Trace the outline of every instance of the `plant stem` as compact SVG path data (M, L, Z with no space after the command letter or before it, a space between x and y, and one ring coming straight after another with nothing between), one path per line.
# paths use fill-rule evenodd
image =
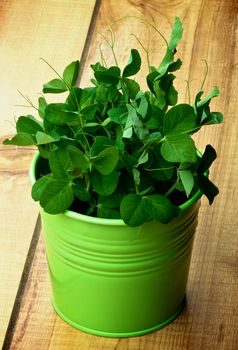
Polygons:
M124 96L125 98L126 103L130 102L129 101L129 97L126 92L126 90L123 79L121 76L120 80L121 84L121 88Z
M165 43L168 49L169 45L168 42L164 36L156 27L156 26L151 23L145 19L135 16L124 16L114 21L115 23L123 19L132 18L136 19L142 22L142 23L146 24L154 29L161 37Z
M189 80L186 80L187 87L188 97L188 102L190 105L190 98L191 100L190 93L190 84Z
M202 60L205 62L206 68L205 75L200 89L202 90L206 80L208 73L208 64L206 60L204 59Z
M89 164L89 173L88 171L85 175L85 178L87 186L87 192L90 192L91 183L90 178L90 173L91 175L92 166L90 162Z
M136 193L137 195L139 192L139 191L138 187L135 182L134 182Z
M100 43L99 48L100 53L101 61L102 66L105 66L107 68L108 67L103 54L102 47L101 49L102 43L101 45Z
M30 107L33 108L39 112L39 109L35 106L34 105L30 99L27 95L25 97L21 91L19 90L17 90L20 95L29 103L29 106L19 105L16 106L26 107Z
M135 38L138 42L144 51L145 51L147 60L148 70L150 74L150 65L149 52L149 48L150 47L146 48L144 46L138 37L133 33L131 33L131 36L135 37ZM149 46L149 42L148 45Z
M115 62L115 63L118 68L118 63L115 52L113 47L111 47L113 55Z
M173 192L176 187L177 183L178 182L175 182L170 189L166 192L164 196L167 197Z
M109 139L111 139L111 134L110 133L104 125L103 125L101 120L97 114L96 113L96 117L99 122L101 127L103 128ZM108 104L108 100L107 103L105 104Z
M111 44L110 41L101 33L97 33L100 35L101 35L106 42L110 48L112 52L115 62L115 63L118 68L118 62L115 54L114 47L115 42L114 41L114 37L111 32L111 42L112 40Z
M104 106L102 113L102 117L106 117L105 116L107 112L108 104L108 100L107 100Z
M72 90L72 91L74 95L75 100L77 105L78 110L78 114L80 122L81 131L83 136L85 140L87 145L88 151L90 154L90 146L87 138L84 131L84 123L82 118L80 114L80 106L78 101L77 98L75 91L76 90Z
M63 78L53 67L53 66L48 63L44 58L40 57L40 59L44 61L56 74L60 79L61 80L64 82L69 92L71 90L69 86L68 86Z
M143 170L150 171L163 171L173 169L177 167L175 166L170 166L172 167L157 168L146 168Z

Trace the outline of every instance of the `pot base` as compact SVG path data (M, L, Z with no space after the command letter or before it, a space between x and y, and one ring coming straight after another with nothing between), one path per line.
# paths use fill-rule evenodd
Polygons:
M63 320L67 323L75 328L87 333L99 336L113 338L119 338L134 337L144 335L158 330L165 327L176 319L182 311L186 304L186 297L184 297L183 301L179 307L173 315L163 322L153 327L136 331L130 332L122 332L114 333L98 330L88 328L76 323L72 321L63 314L58 308L53 301L51 301L55 311L60 317Z

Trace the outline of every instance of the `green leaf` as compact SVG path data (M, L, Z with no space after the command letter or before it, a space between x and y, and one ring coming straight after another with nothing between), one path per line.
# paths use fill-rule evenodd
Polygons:
M70 89L74 86L77 81L79 70L80 65L78 60L76 60L69 64L65 69L63 73L63 79L68 88Z
M134 127L134 129L135 133L139 139L143 142L144 142L144 140L148 137L149 133L148 129L146 127L142 126L138 126Z
M140 184L140 180L141 182L140 177L140 171L138 169L134 168L132 170L134 182L138 187Z
M72 167L74 168L78 168L83 170L87 170L89 167L89 161L85 154L79 149L76 147L72 145L71 145L67 147L67 150L69 154L71 161Z
M102 103L106 103L108 99L108 86L102 85L98 85L96 89L96 99Z
M200 173L204 174L210 167L214 160L216 159L217 155L215 150L211 145L207 145L204 153L199 161L199 163L198 167L197 172Z
M161 153L165 160L169 162L188 162L195 163L197 158L196 152L196 148L194 142L190 136L186 135L174 135L166 137L162 144L161 149Z
M153 179L165 181L172 179L173 176L175 171L175 167L174 164L169 162L164 159L161 153L161 144L155 144L151 150L150 151L150 156L151 162L149 167L145 169L150 175Z
M201 96L203 95L204 91L200 90L196 95L195 100L195 104L194 104L196 109L197 109L197 105L200 100L201 102Z
M116 172L117 171L113 171L108 175L103 175L99 172L93 172L92 175L92 184L93 188L99 195L103 196L107 196L112 194L116 189L118 184L120 173Z
M126 224L130 226L135 227L140 225L145 222L148 217L148 215L145 209L143 197L137 194L129 194L123 198L121 202L120 209L121 217Z
M38 110L39 116L43 119L45 115L45 111L47 104L47 103L44 97L39 97L38 100Z
M86 106L91 105L92 101L94 101L96 94L96 88L94 87L90 87L86 88L83 88L82 91L82 95L80 101L81 108L85 108Z
M130 155L126 152L124 152L122 156L122 162L124 167L130 172L131 172L134 167L138 165L138 160L134 157Z
M178 93L174 86L173 85L172 80L167 90L166 97L166 103L171 106L173 106L177 104L178 97Z
M167 105L175 105L177 102L178 94L176 90L173 85L173 82L176 77L172 74L168 74L157 80L155 80L154 85L154 91L157 98L157 104L160 109L164 109Z
M141 64L141 60L139 52L135 49L131 49L130 57L128 63L124 69L122 75L124 77L128 77L134 75L140 70Z
M66 84L60 79L56 78L43 85L43 93L60 93L64 92L68 90Z
M148 145L147 144L155 143L161 140L162 138L162 136L160 132L154 132L150 134L145 138L144 143L144 144Z
M104 71L107 69L103 66L102 66L100 62L95 63L97 64L91 64L90 66L94 72L97 71L101 71L99 70Z
M168 69L169 72L173 72L176 71L181 68L182 65L182 61L179 59L178 59L170 65Z
M219 90L217 86L215 86L212 92L209 94L203 99L198 101L197 103L197 107L200 107L205 105L214 97L220 96L219 95ZM200 95L201 97L201 94Z
M82 201L89 201L90 199L90 195L87 189L87 187L85 179L77 178L76 180L75 178L72 188L74 193L76 197L77 197Z
M51 183L52 181L52 174L48 174L48 175L43 176L38 179L34 184L32 188L31 194L34 201L39 201L41 197L41 196L45 189L47 185Z
M127 129L124 129L123 134L123 138L128 138L129 140L132 136L133 135L133 131L132 127L128 127Z
M22 132L34 135L38 132L36 131L43 131L43 128L40 122L33 117L35 116L29 115L25 116L23 116L19 117L16 123L16 127L17 133L21 133Z
M109 87L108 96L108 101L112 103L113 102L117 100L118 94L117 86L116 85L112 85Z
M39 131L36 134L36 139L37 145L47 144L49 143L56 142L60 140L60 136L58 135L54 137L53 137L50 135L46 133Z
M194 110L190 105L184 104L180 104L176 106L171 108L166 114L164 118L164 123L163 127L164 135L169 136L175 135L183 133L184 134L188 134L192 132L191 130L193 130L196 126L196 116L194 112Z
M79 111L81 102L82 94L83 94L83 90L81 88L77 87L73 87L70 92L66 100L66 104L68 105L70 110L75 111Z
M54 179L49 183L47 184L41 196L40 201L41 206L44 208L45 212L49 213L50 214L56 214L64 212L72 203L74 199L74 194L72 188L69 181L65 180Z
M158 107L162 110L165 108L166 104L166 97L165 92L162 88L161 86L161 82L159 81L155 81L153 85L154 85L154 90L153 88L156 98L156 102Z
M189 170L179 170L179 172L180 178L186 193L186 194L188 198L194 186L194 178L192 172Z
M95 104L91 104L93 105L90 105L80 110L80 117L81 117L86 120L95 120L95 115L98 109L98 106Z
M154 83L157 77L158 78L160 76L158 71L153 71L149 73L146 78L147 82L147 84L152 93L155 93L154 88Z
M118 67L114 66L115 67L111 67L105 70L99 70L94 72L95 77L97 80L99 82L107 84L118 84L120 77L120 70Z
M70 157L68 153L65 149L59 149L59 150L52 152L49 161L49 165L54 178L58 180L63 179L68 179L68 170L72 168L72 165Z
M108 115L110 119L114 122L118 124L123 125L125 124L128 116L128 111L126 107L126 106L117 108L112 108L108 111Z
M45 114L45 119L51 123L57 125L61 126L69 124L69 125L80 124L80 120L78 114L68 110L68 106L66 104L62 103L51 103L46 107Z
M93 167L97 170L103 175L109 175L115 168L118 162L119 158L119 153L118 148L114 146L109 146L111 147L106 148L95 157L91 160Z
M223 114L219 112L211 112L206 118L202 119L202 125L204 125L219 124L223 122Z
M182 37L183 31L182 23L178 17L175 17L175 19L171 35L169 43L169 47L171 50L175 50L178 44Z
M169 48L168 47L165 55L158 69L159 74L159 78L160 77L164 76L167 72L170 66L173 64L174 60L174 55L173 51Z
M167 224L173 218L179 215L179 208L173 205L168 198L158 194L153 194L155 195L151 195L144 197L144 205L145 209L149 216L151 216L153 220L159 221L160 222L164 224Z
M163 123L163 119L165 114L158 106L152 105L152 113L150 118L145 124L148 129L151 130L161 131L161 130Z
M148 153L145 149L139 158L138 161L138 165L139 165L143 164L147 162L149 158Z
M197 177L197 179L198 185L200 189L205 195L208 198L210 206L213 202L215 197L219 192L218 188L204 175L203 174L199 174Z
M129 92L129 95L130 99L134 100L136 97L136 96L140 90L140 86L136 81L132 79L124 78L124 82Z
M38 149L40 156L41 157L47 159L49 159L51 154L51 150L49 148L51 147L48 147L52 144L46 144L44 145L38 145Z
M9 145L26 146L35 145L36 143L35 137L29 134L24 132L21 132L12 137L12 139L5 139L3 142L4 145Z
M129 104L127 104L128 113L128 117L126 122L125 129L127 129L132 126L135 127L133 126L143 127L143 123L142 122L138 116L136 110Z
M182 25L178 17L176 17L175 20L172 31L169 43L167 49L166 53L158 69L159 75L161 77L165 75L171 66L173 67L174 61L174 55L176 52L176 47L180 40L182 36L183 30Z
M91 148L91 154L92 156L96 156L105 149L111 146L114 146L114 142L108 138L104 136L96 136L94 140L93 144Z
M141 116L144 120L147 114L149 105L147 100L145 96L145 95L142 94L140 97L140 103L138 108L137 111Z

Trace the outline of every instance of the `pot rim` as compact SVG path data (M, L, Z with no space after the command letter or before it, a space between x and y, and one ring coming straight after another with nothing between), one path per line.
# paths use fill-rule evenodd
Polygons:
M69 210L67 210L63 213L57 215L64 215L67 217L86 222L91 223L95 223L103 225L108 225L109 224L113 226L127 226L122 219L112 219L100 218L86 215L76 212ZM178 207L180 208L182 213L184 212L195 203L200 199L203 194L201 190L199 188L197 191L192 197ZM29 172L30 181L32 185L36 182L35 174L35 170L36 164L40 156L40 154L38 150L33 157L33 158L30 165Z

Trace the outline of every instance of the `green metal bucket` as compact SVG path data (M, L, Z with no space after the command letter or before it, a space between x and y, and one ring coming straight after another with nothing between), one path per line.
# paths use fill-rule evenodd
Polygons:
M120 220L95 218L69 211L62 214L52 215L45 213L41 208L41 215L45 245L52 287L52 302L55 309L61 318L71 325L86 332L102 336L113 337L125 337L142 335L160 329L174 320L181 311L185 303L185 295L194 235L197 221L201 192L197 192L194 197L181 206L182 212L180 216L167 225L156 222L150 222L135 228L129 227ZM39 155L34 157L31 167L30 174L33 184L35 180L35 170Z

